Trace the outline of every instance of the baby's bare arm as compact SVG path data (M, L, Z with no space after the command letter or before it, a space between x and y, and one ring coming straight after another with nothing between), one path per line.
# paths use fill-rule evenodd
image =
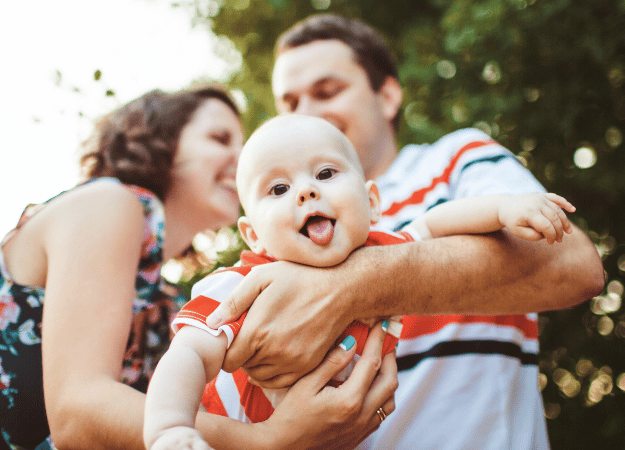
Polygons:
M218 374L223 362L227 344L227 339L223 333L216 337L204 331L191 326L185 326L175 336L169 349L161 359L151 380L146 399L144 423L144 439L147 449L190 449L205 450L209 448L200 435L194 428L196 417L205 385Z
M535 241L546 238L548 243L561 242L563 234L572 232L572 226L563 210L574 213L575 207L562 197L555 194L530 193L517 195L496 195L458 199L435 207L409 225L417 230L423 239L465 234L482 234L498 231L505 227L514 235L525 240Z

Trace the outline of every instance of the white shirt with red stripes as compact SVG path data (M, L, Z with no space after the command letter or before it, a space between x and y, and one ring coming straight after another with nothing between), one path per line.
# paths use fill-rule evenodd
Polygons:
M265 255L258 255L246 250L241 256L241 265L216 271L194 285L191 294L192 299L179 312L171 325L175 333L183 326L190 325L216 336L223 332L228 337L228 349L243 323L246 313L233 322L223 325L217 330L210 329L206 323L207 316L217 307L254 267L276 260ZM240 369L232 373L221 371L216 378L207 384L201 402L208 412L234 418L241 421L254 423L263 421L270 417L276 407L286 393L287 389L263 389L248 382L248 377ZM387 232L373 227L364 246L390 245L419 240L418 234L412 229L396 232ZM350 333L356 340L356 356L361 354L371 325L355 320L343 333L338 342ZM402 329L401 316L391 317L382 351L385 355L395 349ZM349 376L357 359L357 357L333 379L335 385L343 381Z
M456 315L436 316L404 316L404 325L397 351L399 387L395 394L396 409L358 449L445 450L473 449L488 450L549 449L541 395L538 384L538 335L536 314L497 316ZM379 225L391 229L399 229L425 212L428 208L446 201L466 197L506 193L545 192L543 188L512 154L479 130L465 129L447 135L432 145L410 145L404 148L388 171L376 181L380 190L383 215Z

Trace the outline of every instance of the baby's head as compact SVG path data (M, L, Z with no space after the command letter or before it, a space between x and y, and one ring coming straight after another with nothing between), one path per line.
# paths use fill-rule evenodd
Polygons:
M345 260L350 253L366 242L370 225L378 221L380 215L378 189L372 181L366 182L357 154L348 139L334 126L320 118L290 114L271 119L256 130L245 144L239 159L236 179L239 196L246 215L240 218L238 224L243 239L256 254L265 253L275 258L320 267L333 266Z

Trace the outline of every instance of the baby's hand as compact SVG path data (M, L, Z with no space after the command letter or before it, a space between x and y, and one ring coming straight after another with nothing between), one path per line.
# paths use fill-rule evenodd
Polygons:
M572 226L563 209L571 213L577 209L561 196L551 193L544 194L535 193L533 194L524 194L507 197L501 204L499 208L499 219L502 225L508 228L515 236L532 241L536 241L546 238L548 243L561 242L564 233L572 233Z
M201 435L197 430L188 427L178 426L167 430L155 441L150 450L213 450L203 439Z

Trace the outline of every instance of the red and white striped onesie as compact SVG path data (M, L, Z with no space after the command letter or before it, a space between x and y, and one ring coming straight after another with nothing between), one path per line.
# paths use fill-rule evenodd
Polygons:
M220 270L209 275L194 286L192 292L192 299L180 311L173 322L172 327L175 332L185 325L190 325L216 335L223 331L228 339L228 348L242 326L246 312L236 321L223 325L217 331L206 326L206 319L210 314L229 294L255 266L277 261L265 255L259 255L245 250L241 255L241 265ZM234 418L241 421L254 423L263 421L270 417L278 403L284 396L288 389L264 389L249 383L247 375L240 369L232 373L221 371L216 378L207 384L202 399L202 403L208 412ZM414 241L418 236L407 231L387 232L372 228L364 246L389 245ZM357 355L361 355L370 327L363 322L355 321L346 329L337 342L341 342L346 336L351 334L356 339ZM383 355L390 352L396 347L401 331L400 315L391 319L383 347ZM339 383L345 380L351 372L357 358L334 379Z

